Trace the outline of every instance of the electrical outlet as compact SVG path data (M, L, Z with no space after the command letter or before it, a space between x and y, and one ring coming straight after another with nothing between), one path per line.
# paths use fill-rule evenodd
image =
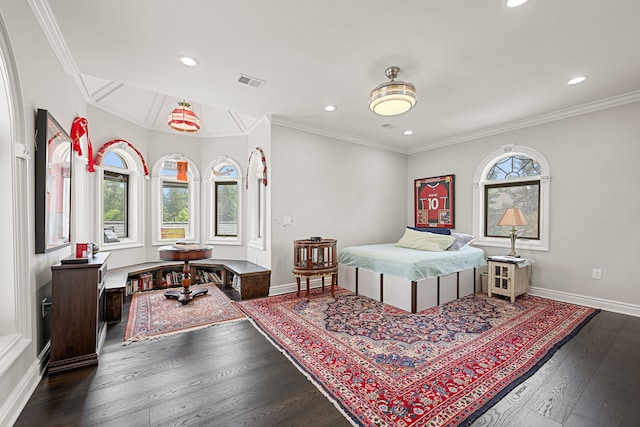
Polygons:
M593 269L592 272L592 279L601 280L602 276L602 270L600 269Z

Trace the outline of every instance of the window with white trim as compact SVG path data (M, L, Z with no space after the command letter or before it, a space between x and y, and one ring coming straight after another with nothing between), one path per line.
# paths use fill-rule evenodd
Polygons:
M517 207L524 213L528 221L528 226L517 227L518 233L517 248L535 250L549 250L549 222L550 176L548 163L540 153L528 147L508 145L488 155L477 168L474 178L474 234L478 245L510 248L509 227L498 226L497 223L507 208Z
M103 246L113 250L122 247L136 246L143 244L143 233L142 220L144 213L144 167L137 152L126 143L112 145L105 151L100 168L101 179L99 181L98 213L102 226L100 230L100 240Z
M206 187L207 219L205 223L207 242L221 244L240 245L241 241L242 174L239 164L235 161L225 156L221 156L209 166L209 175L206 180Z
M265 234L266 224L265 220L266 216L266 187L264 184L264 166L261 160L261 155L252 155L249 165L247 198L248 203L249 240L248 245L254 248L265 250ZM257 150L255 153L260 154Z
M185 241L198 241L199 201L199 175L194 163L180 154L173 154L164 157L157 161L153 170L153 191L152 195L154 211L154 244L160 244L168 242Z

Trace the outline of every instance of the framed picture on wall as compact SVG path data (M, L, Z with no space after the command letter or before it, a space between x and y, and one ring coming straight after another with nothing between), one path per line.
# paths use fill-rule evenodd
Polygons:
M418 179L414 180L415 223L415 227L441 228L454 228L454 175L445 175L443 176Z

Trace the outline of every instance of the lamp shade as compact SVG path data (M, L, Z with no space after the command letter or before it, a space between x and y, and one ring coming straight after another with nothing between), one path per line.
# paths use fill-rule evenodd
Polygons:
M507 208L500 219L497 224L499 226L524 226L528 225L528 221L526 217L523 213L519 208Z
M183 101L178 103L179 106L172 111L168 116L168 125L173 129L182 132L197 132L200 128L200 120L190 108L190 104Z
M392 80L381 84L371 91L369 108L374 112L380 115L387 116L391 116L401 114L411 109L417 102L415 85L395 80L400 70L398 67L390 67L384 73Z

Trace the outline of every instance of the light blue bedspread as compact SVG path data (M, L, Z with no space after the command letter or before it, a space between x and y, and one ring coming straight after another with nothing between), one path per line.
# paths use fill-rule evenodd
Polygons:
M428 278L445 275L472 268L486 265L484 250L467 246L458 251L447 251L437 252L423 251L398 247L393 243L389 244L381 244L349 247L342 249L339 253L339 263L370 270L415 281Z

